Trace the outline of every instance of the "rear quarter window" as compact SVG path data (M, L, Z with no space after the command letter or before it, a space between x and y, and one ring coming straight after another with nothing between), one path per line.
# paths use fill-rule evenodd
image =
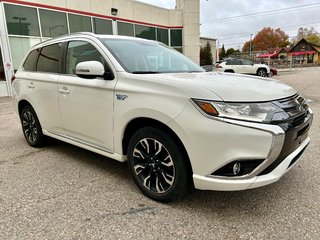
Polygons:
M39 56L40 49L36 49L36 50L31 51L27 57L23 65L24 70L27 71L36 71L38 58Z

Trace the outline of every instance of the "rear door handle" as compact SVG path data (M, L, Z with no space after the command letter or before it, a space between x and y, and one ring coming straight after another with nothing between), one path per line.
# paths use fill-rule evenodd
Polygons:
M35 87L34 83L32 81L27 87L30 89L34 89Z
M68 94L71 92L66 88L68 87L64 87L60 89L59 88L59 92L63 94Z

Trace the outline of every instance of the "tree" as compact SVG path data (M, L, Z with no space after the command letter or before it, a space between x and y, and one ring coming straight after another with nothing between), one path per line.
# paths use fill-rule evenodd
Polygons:
M248 42L245 42L243 46L242 51L242 52L246 53L244 52L249 52L250 50L250 41L246 41Z
M231 48L227 50L226 53L226 57L227 57L235 53L235 49Z
M206 65L212 65L213 59L211 50L211 46L208 40L207 43L205 46L206 47L201 47L200 50L200 64L201 66Z
M221 51L219 55L219 59L221 60L226 57L226 53L224 45L223 44Z
M289 43L289 38L287 34L282 30L279 28L275 29L268 27L267 27L262 29L262 30L258 32L252 41L253 51L259 51L266 50L269 48L281 47L285 47L290 44ZM250 41L249 41L244 44L243 48L243 52L249 52L250 50Z
M301 27L298 30L297 37L294 44L295 44L301 40L302 38L306 39L309 43L317 45L320 45L320 35L312 26L310 29Z

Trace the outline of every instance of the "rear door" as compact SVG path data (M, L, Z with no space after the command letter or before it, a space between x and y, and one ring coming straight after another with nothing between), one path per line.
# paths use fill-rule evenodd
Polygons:
M109 66L104 55L92 41L86 40L77 40L68 42L66 47L65 68L64 73L59 80L58 88L61 117L66 136L71 139L99 149L108 152L113 152L113 107L114 91L116 79L110 80L106 80L102 78L88 79L78 77L75 73L76 65L81 62L88 61L100 61L107 69Z
M23 71L17 71L16 78L21 84L16 90L21 97L28 100L32 105L35 110L43 129L44 130L57 133L63 132L61 125L60 112L58 102L58 95L57 91L58 87L58 81L61 71L61 64L62 44L59 43L50 45L31 51L23 65Z

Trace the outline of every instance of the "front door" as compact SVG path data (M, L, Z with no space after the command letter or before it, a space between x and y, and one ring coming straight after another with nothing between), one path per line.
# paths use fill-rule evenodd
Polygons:
M74 140L99 149L104 151L113 152L113 99L116 80L105 80L101 78L89 79L81 78L75 75L75 68L78 63L85 61L99 61L107 68L107 64L101 53L91 43L84 41L72 41L68 43L65 72L66 74L61 76L58 85L60 110L62 122L66 136Z

